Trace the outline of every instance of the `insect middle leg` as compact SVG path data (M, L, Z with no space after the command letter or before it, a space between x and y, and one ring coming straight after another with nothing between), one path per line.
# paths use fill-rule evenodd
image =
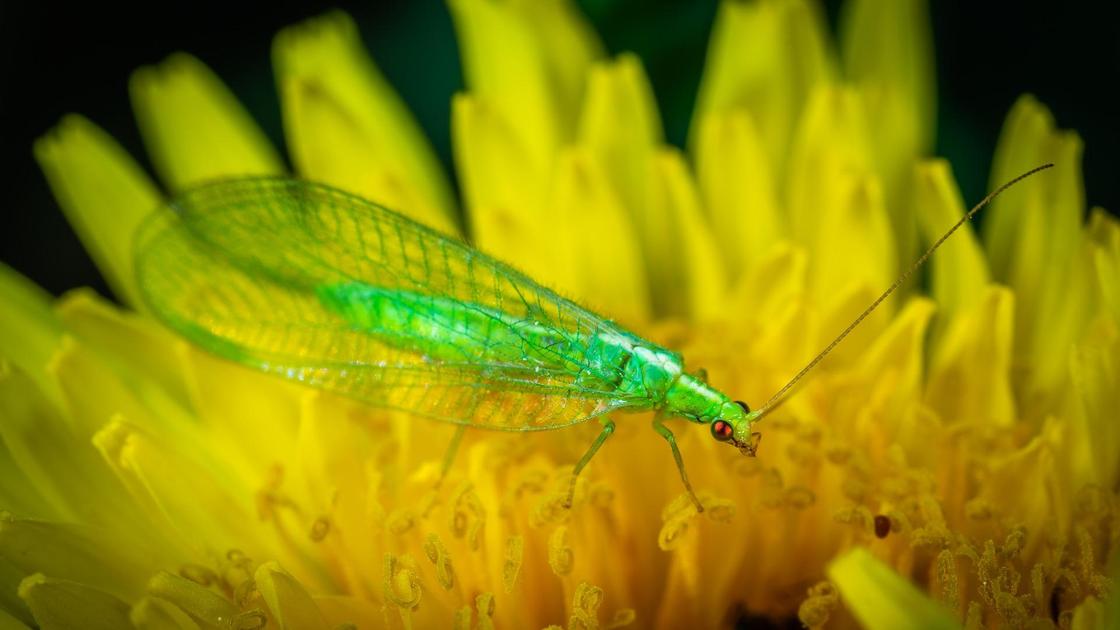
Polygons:
M668 427L664 425L665 416L662 412L657 412L654 417L652 424L654 430L666 440L670 447L683 484L689 496L695 505L698 512L703 512L703 506L694 492L687 475L679 449L676 443L675 436Z
M604 418L599 419L603 427L600 433L587 451L577 463L573 470L568 493L564 506L567 509L571 507L573 502L576 485L579 474L603 444L613 433L615 429L615 423L608 418Z

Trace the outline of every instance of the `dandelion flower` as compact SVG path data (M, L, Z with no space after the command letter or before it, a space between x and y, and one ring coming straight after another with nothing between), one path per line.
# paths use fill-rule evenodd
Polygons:
M759 426L766 436L757 458L744 458L689 426L677 431L690 475L707 509L699 514L682 492L663 443L640 418L620 417L617 434L581 476L572 510L562 508L572 465L594 437L595 426L529 435L469 432L447 480L434 484L454 428L363 406L221 361L179 339L144 315L131 270L131 234L162 197L215 177L287 172L282 158L215 75L189 55L135 73L130 96L159 181L156 185L108 135L80 116L69 116L36 144L35 154L63 209L125 307L80 289L55 300L6 267L0 275L0 626L18 628L517 628L712 627L797 619L808 627L1112 627L1106 564L1118 538L1120 316L1120 224L1099 208L1085 214L1078 136L1058 129L1046 108L1028 95L1013 105L998 146L993 183L1050 160L1058 167L1009 191L990 208L982 235L962 231L933 256L928 295L909 285L855 331L783 407ZM934 116L932 53L923 1L849 0L837 54L815 4L802 0L725 3L714 29L687 152L667 146L642 62L631 54L609 59L591 29L568 2L450 0L468 88L453 99L452 126L460 201L414 121L360 45L353 22L337 12L279 33L273 53L293 173L363 195L473 244L681 353L721 388L749 401L766 400L964 210L948 163L930 158Z

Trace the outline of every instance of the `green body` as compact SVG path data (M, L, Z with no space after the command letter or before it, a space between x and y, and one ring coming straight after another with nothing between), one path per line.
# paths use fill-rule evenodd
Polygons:
M611 331L599 331L580 337L558 334L554 328L474 304L407 291L380 288L360 283L323 286L316 292L326 307L344 317L355 329L383 339L386 343L440 362L483 361L494 363L528 363L578 374L576 385L635 401L634 410L662 410L668 414L706 423L717 417L729 406L740 409L725 395L684 371L681 357L633 335Z

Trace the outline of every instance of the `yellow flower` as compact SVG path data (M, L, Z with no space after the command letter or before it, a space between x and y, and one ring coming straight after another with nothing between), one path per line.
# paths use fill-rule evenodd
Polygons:
M160 189L103 131L72 115L36 145L34 152L65 212L126 309L80 289L55 301L6 267L0 277L0 628L380 628L705 627L797 618L809 627L1115 627L1104 567L1119 537L1120 397L1120 223L1096 208L1085 222L1077 135L1057 130L1045 107L1025 96L1009 114L992 173L994 183L1047 160L1058 167L1007 192L989 211L982 240L969 231L953 237L932 260L928 298L914 285L869 318L760 429L765 435L758 458L744 458L690 425L677 430L690 475L708 509L699 515L682 493L664 442L638 417L619 417L618 432L581 477L574 508L562 509L571 466L595 436L595 426L532 435L469 432L449 479L435 483L452 428L339 400L220 360L186 344L143 315L130 267L132 233L161 197ZM835 55L816 5L804 0L724 4L714 31L687 154L666 145L642 63L630 54L611 59L567 1L451 0L469 89L452 101L454 148L466 219L461 226L449 185L413 120L361 47L351 20L337 13L282 31L273 48L286 136L296 174L362 194L472 242L676 350L725 390L757 404L778 389L964 210L948 164L927 158L934 133L931 38L922 1L850 0ZM164 188L172 193L215 176L284 172L283 161L224 86L199 61L182 54L135 74L130 89L144 139Z

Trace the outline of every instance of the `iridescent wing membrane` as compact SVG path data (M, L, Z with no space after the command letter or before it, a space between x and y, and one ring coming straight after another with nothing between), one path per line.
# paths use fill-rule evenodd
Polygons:
M622 369L605 368L600 356L589 356L594 340L604 337L646 342L531 281L527 277L465 245L370 202L324 186L283 178L253 178L219 182L184 192L148 222L138 234L135 249L136 274L145 303L160 319L195 343L220 356L376 405L452 422L505 430L543 429L572 424L619 408L648 406L648 402L615 391Z

